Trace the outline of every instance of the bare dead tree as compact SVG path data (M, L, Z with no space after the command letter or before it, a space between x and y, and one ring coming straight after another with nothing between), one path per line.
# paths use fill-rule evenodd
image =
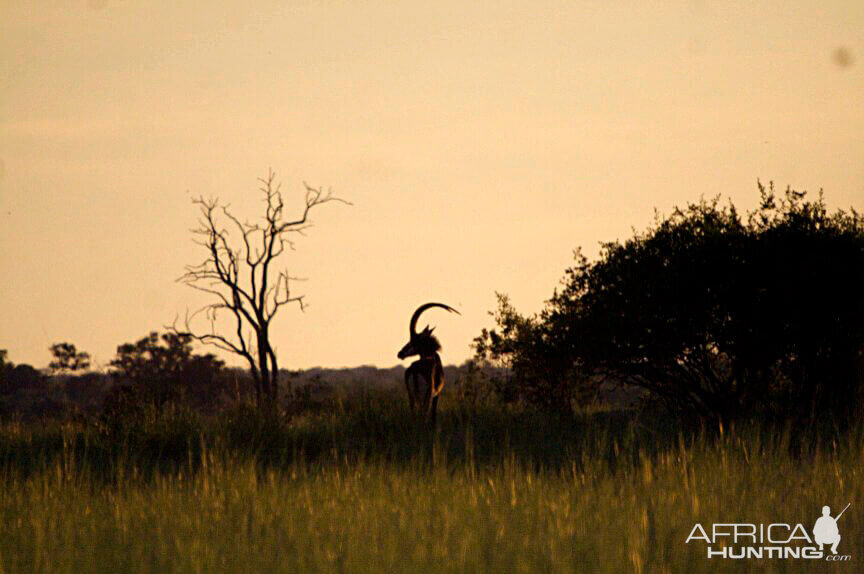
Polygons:
M255 223L243 222L216 199L197 198L192 202L200 208L199 227L191 231L196 237L195 243L206 249L207 255L204 261L196 265L188 265L178 281L211 296L215 301L185 316L185 329L180 331L175 324L171 328L174 332L187 334L196 340L243 357L249 365L259 404L275 404L278 394L279 363L271 341L271 323L281 307L294 303L304 310L304 296L292 294L291 284L298 279L289 275L287 270L274 270L275 261L288 249L294 250L291 234L302 235L311 226L309 215L315 207L331 202L350 203L318 188L305 184L305 207L300 217L292 220L286 218L280 184L275 182L275 173L270 169L266 178L259 178L265 206L263 218ZM229 334L217 332L217 318L224 313L228 315L233 326ZM210 326L208 332L194 331L191 325L198 314L205 316Z

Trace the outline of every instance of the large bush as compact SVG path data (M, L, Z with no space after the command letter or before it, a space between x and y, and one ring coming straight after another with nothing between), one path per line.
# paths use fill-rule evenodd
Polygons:
M9 395L13 395L22 391L29 391L34 393L44 391L45 381L45 376L35 368L28 364L20 364L16 365L7 359L9 353L5 350L0 350L0 396Z
M525 318L501 305L496 328L482 333L477 348L489 358L505 360L542 378L546 387L572 387L574 369L583 372L582 384L589 385L604 377L641 388L676 411L723 420L755 415L811 420L831 418L840 424L860 408L862 396L862 351L864 347L864 218L854 211L829 214L822 199L808 200L806 194L789 190L781 197L760 184L761 205L743 218L731 203L724 207L716 199L686 206L624 242L605 243L599 259L592 263L577 253L576 265L566 271L562 289L554 294L539 317ZM538 383L529 379L524 384L537 390Z
M117 355L110 363L113 373L119 380L131 383L136 402L140 397L160 408L168 401L185 396L188 400L215 394L217 379L225 363L211 354L195 355L192 351L192 337L186 334L169 333L159 334L153 331L149 335L133 343L127 343L117 347ZM118 390L110 401L124 403L117 397L125 397L130 393Z
M569 354L561 352L556 344L556 333L550 330L544 317L528 317L520 315L505 294L497 294L498 308L492 315L496 324L496 329L484 329L479 337L474 340L475 360L481 364L487 363L500 368L491 379L496 397L504 403L522 403L553 411L571 412L575 404L587 401L594 396L594 390L584 375L586 371Z

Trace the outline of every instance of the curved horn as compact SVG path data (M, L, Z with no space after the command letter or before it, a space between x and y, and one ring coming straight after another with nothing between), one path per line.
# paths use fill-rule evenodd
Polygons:
M416 309L412 316L410 321L409 332L412 338L416 336L416 324L421 314L426 310L433 307L442 307L450 312L454 312L461 315L457 310L445 304L434 302L430 302L422 305Z

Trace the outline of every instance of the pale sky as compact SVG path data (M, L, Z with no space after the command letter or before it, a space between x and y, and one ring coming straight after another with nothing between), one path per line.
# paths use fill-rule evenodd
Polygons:
M188 233L197 220L192 195L219 196L247 218L258 213L257 179L274 168L295 206L302 200L302 181L331 188L355 206L328 205L313 213L316 225L283 262L293 275L303 276L308 309L284 308L273 338L283 367L395 365L412 309L427 300L443 301L461 310L462 317L432 310L423 318L438 328L445 363L459 363L470 355L470 340L489 324L496 291L509 293L520 311L537 312L561 279L577 245L594 257L601 241L624 239L676 205L723 193L743 209L756 205L756 178L813 191L824 188L829 207L864 209L864 1L791 2L292 2L216 1L198 2L81 0L48 2L0 0L0 343L13 361L47 366L50 343L70 341L105 365L119 344L136 340L208 300L174 280L202 256Z

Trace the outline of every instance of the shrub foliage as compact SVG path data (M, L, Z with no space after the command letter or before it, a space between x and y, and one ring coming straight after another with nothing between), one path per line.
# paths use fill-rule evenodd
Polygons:
M192 339L190 335L170 332L160 335L154 331L150 334L134 343L127 343L117 347L117 356L110 363L114 375L119 379L131 383L136 402L139 397L160 408L169 400L177 398L181 395L196 396L212 391L216 379L225 363L211 354L195 355L192 351ZM126 396L130 393L117 390L118 396Z
M513 366L525 398L547 405L609 379L640 388L675 411L723 421L756 415L810 421L829 416L840 425L859 407L862 396L862 352L864 348L864 219L856 211L828 213L821 195L815 200L788 188L781 196L759 183L760 206L743 218L731 203L724 206L716 199L688 205L624 242L605 243L597 261L590 262L577 251L575 265L567 270L562 285L537 317L521 317L501 295L494 329L485 330L476 341L478 355Z

